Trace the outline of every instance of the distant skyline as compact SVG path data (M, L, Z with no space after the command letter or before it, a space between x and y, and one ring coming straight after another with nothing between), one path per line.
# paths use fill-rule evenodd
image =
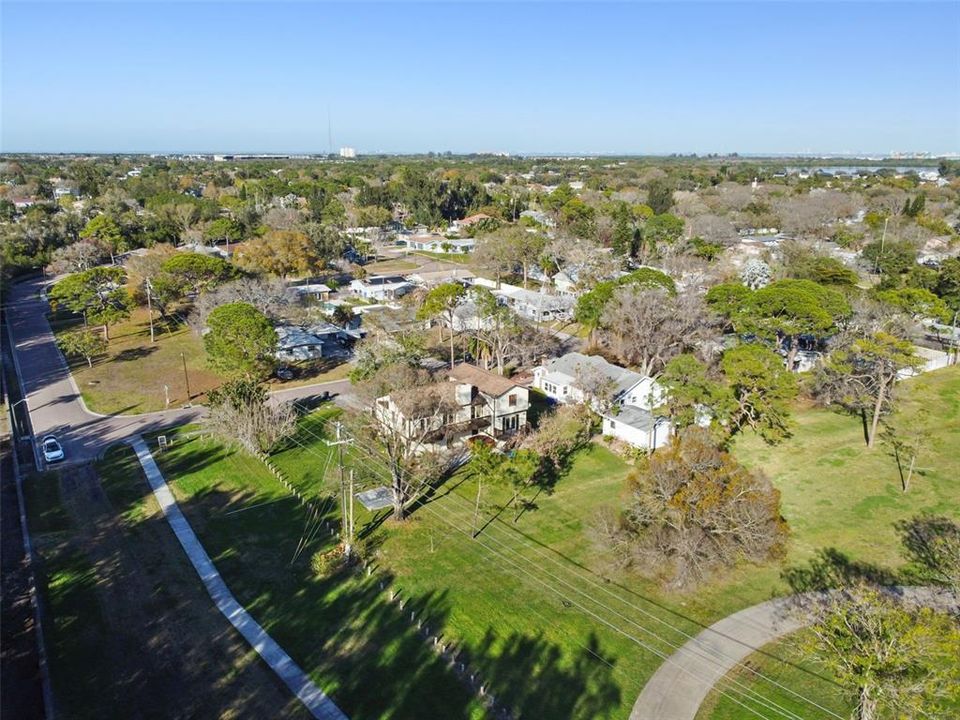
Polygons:
M361 153L429 151L592 154L745 153L888 154L894 152L957 153L960 149L960 3L587 3L275 3L9 2L2 3L2 85L0 89L0 152L245 152L322 153L349 145Z

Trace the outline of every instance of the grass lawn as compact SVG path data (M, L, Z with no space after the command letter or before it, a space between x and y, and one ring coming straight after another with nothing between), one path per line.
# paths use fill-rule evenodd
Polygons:
M95 466L73 467L26 478L25 487L31 533L38 555L38 583L43 601L45 637L58 718L197 717L309 717L305 711L216 610L157 506L130 448L117 445Z
M437 253L417 250L410 253L434 260L452 263L460 265L466 265L470 263L470 254Z
M170 407L178 407L188 402L181 353L186 362L193 402L202 401L204 394L221 383L220 377L208 366L202 341L187 325L175 324L168 331L155 320L156 342L151 344L147 311L137 307L129 318L111 327L108 355L94 362L90 369L85 360L72 358L71 365L75 379L89 410L106 414L133 414L166 409L164 385L169 389ZM76 321L54 323L54 332L58 334L78 327Z
M898 389L903 399L899 411L911 417L924 407L935 422L931 446L919 459L920 476L915 475L908 493L902 492L896 460L881 442L872 450L866 448L859 420L848 415L817 408L800 409L794 413L796 424L793 436L779 446L767 446L755 436L746 436L736 445L736 455L747 465L764 470L782 494L783 513L793 531L788 561L802 562L820 548L835 547L857 560L895 567L901 564L900 545L894 526L896 521L926 511L960 517L960 367L954 366L903 382Z
M390 604L378 584L386 575L345 574L318 580L309 569L311 553L330 548L333 538L322 528L301 554L297 552L308 526L308 516L258 460L207 441L175 439L172 449L157 458L186 514L235 596L351 718L482 718L482 707L411 626L406 615L412 605L439 627L450 610L449 600L441 593L407 594L409 606L403 613ZM291 452L277 461L288 469L311 460ZM296 482L308 483L307 471Z
M328 366L324 365L319 369L303 373L292 380L284 381L273 376L267 382L268 389L271 391L304 386L346 379L354 366L349 362L344 361Z
M960 518L960 400L960 367L951 367L906 381L899 387L902 399L899 411L911 417L924 407L936 423L931 445L919 461L920 477L915 477L907 494L902 492L897 465L889 450L879 444L872 451L866 448L858 419L819 408L804 408L795 413L796 426L793 437L777 447L768 447L755 437L745 437L737 444L736 453L747 464L764 470L781 491L783 512L793 531L786 564L802 564L820 548L836 548L854 560L894 570L902 566L901 546L893 524L924 511ZM797 666L773 662L761 654L752 655L749 662L794 690L811 692L811 682L822 689L816 696L835 711L841 695L830 685L817 681ZM698 718L716 720L741 717L742 707L714 692L707 700ZM790 695L758 683L747 673L739 673L737 679L787 707L794 707ZM788 641L764 649L804 664ZM782 588L782 581L772 578Z
M754 690L770 703L802 718L828 717L826 713L798 699L798 695L815 700L821 707L843 718L849 717L852 707L841 688L822 675L822 669L802 655L794 643L788 638L749 656L740 668L730 673L716 685L721 692L713 692L706 699L697 715L697 720L741 720L745 717L751 717L744 708L745 688ZM766 712L773 716L782 717L768 705ZM773 682L758 680L758 672Z
M378 551L377 561L418 614L429 606L430 625L466 652L493 694L524 717L626 717L644 682L667 654L701 626L741 606L768 597L768 585L752 582L749 567L733 573L726 581L694 596L671 596L639 578L617 577L624 585L607 583L568 562L599 568L584 529L597 508L617 502L628 467L601 444L579 454L570 473L515 523L512 510L488 526L476 541L469 539L477 479L464 469L401 526L357 506L357 528ZM230 585L254 613L352 714L363 717L376 706L357 706L357 689L371 669L369 663L353 656L329 657L346 632L364 648L377 644L393 645L378 627L364 623L358 607L384 602L362 577L319 582L310 578L305 558L329 539L323 535L295 562L290 562L305 526L299 510L285 497L279 484L252 458L192 439L158 458L203 540ZM338 479L330 448L315 436L331 432L327 421L337 410L325 409L306 419L298 439L310 449L295 445L272 456L296 486L308 494L323 496L336 491ZM363 483L377 470L377 461L348 446L347 461ZM410 677L408 659L390 654L381 659L404 683L418 682L424 671ZM487 491L481 521L490 520L510 495L495 488ZM440 684L430 694L451 694L452 678L435 672L423 682ZM444 711L445 718L475 713L475 704L460 699ZM389 621L388 631L406 636L405 626ZM563 588L563 598L547 589L544 583ZM305 637L331 640L305 643ZM408 712L400 703L397 717ZM390 618L386 608L377 615Z
M416 611L429 607L430 623L466 652L493 694L521 717L626 717L643 684L669 653L702 627L738 609L789 592L778 565L738 567L692 594L672 594L639 577L606 569L589 541L588 527L597 509L618 503L629 468L600 442L578 455L569 473L517 520L512 509L493 519L509 497L506 489L486 488L480 518L481 534L472 540L477 480L466 467L445 484L402 524L358 510L357 528L377 550L377 563ZM305 527L301 512L284 497L279 484L251 458L192 440L159 457L203 540L238 595L353 716L364 717L381 712L388 705L364 704L357 690L368 679L372 660L337 650L343 643L356 642L361 656L375 646L390 647L371 667L388 670L404 687L422 682L433 696L457 698L442 714L452 718L477 713L477 708L448 674L407 660L419 645L364 578L353 576L323 581L309 578L305 557L289 562ZM819 547L835 547L860 560L897 565L899 549L892 522L924 509L957 514L960 435L960 371L954 367L903 384L905 413L924 405L939 422L937 441L920 463L923 472L907 495L901 493L895 465L882 448L866 452L857 420L822 409L799 409L794 437L774 449L751 437L741 438L734 450L745 463L764 469L782 493L784 513L792 528L787 564L803 563ZM336 491L337 477L328 446L314 436L329 430L330 409L307 418L298 440L311 449L293 446L275 455L274 460L303 491L321 496ZM788 663L761 656L750 661L827 707L844 707L830 681L791 666L791 648L776 646L766 650ZM348 464L366 482L381 469L360 447L346 450ZM704 717L736 717L736 705L713 697ZM404 695L389 702L398 718L409 714ZM384 627L369 621L369 607Z

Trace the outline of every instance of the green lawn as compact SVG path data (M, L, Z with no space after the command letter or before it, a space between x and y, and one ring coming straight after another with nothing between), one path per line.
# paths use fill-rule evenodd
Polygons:
M828 714L800 698L809 698L826 710L844 718L849 717L852 709L841 688L822 674L822 670L802 655L791 639L786 639L749 656L740 668L728 674L717 686L719 692L712 692L704 702L696 720L741 720L745 717L754 717L743 708L745 703L772 717L783 717L787 712L803 718L827 718ZM765 708L747 700L752 692L761 696L767 704ZM779 714L777 708L782 708L785 712Z
M431 259L461 265L467 265L471 262L470 254L439 253L415 250L410 253Z
M847 415L810 407L796 412L794 436L780 446L768 447L754 437L743 438L735 450L744 463L765 470L782 493L783 512L793 531L786 564L795 566L808 560L818 548L836 548L854 560L896 571L903 563L894 522L927 510L960 518L960 388L960 367L951 367L907 381L898 387L903 399L899 411L911 417L924 407L936 421L932 443L920 460L921 476L915 478L908 493L903 493L895 460L884 446L866 449L860 421ZM835 710L845 708L835 687L814 679L787 640L764 651L796 661L796 665L778 663L757 652L747 661L792 689L808 693ZM731 700L713 692L698 717L713 720L742 717L743 709ZM760 683L742 670L735 678L788 708L795 705L789 694ZM723 685L729 689L731 677Z
M186 325L173 323L168 327L155 321L156 342L151 344L147 311L137 307L129 318L111 327L108 355L94 362L90 369L84 359L71 358L72 371L88 408L94 412L132 414L166 409L165 384L171 401L170 407L179 407L188 401L183 363L185 359L193 402L202 401L204 393L220 385L221 378L208 366L202 340ZM58 321L52 326L57 334L78 328L77 322Z
M58 718L104 719L138 717L304 717L308 714L267 669L252 650L216 610L155 502L133 452L126 446L114 446L95 467L74 467L25 478L25 490L31 533L39 559L37 573L44 611L44 631Z
M570 472L553 489L534 498L535 507L518 518L508 509L471 540L477 481L466 468L445 484L403 524L358 509L358 529L377 550L377 563L416 611L431 605L430 623L466 653L494 695L523 717L626 717L645 681L669 653L702 627L738 609L789 592L778 565L738 567L692 594L669 593L641 578L606 568L589 540L588 527L598 508L618 504L629 468L601 444L579 454ZM251 458L194 439L159 458L203 540L237 594L353 716L364 717L381 713L388 705L364 704L357 694L371 672L388 668L404 683L424 683L433 696L457 698L443 713L453 718L478 712L457 683L429 662L426 669L408 659L420 646L367 579L351 577L325 581L310 580L305 557L320 545L318 539L298 561L289 562L305 528L302 512L284 496L280 485ZM900 556L892 522L924 509L957 514L960 441L960 369L948 369L903 384L905 413L924 405L939 422L937 441L920 463L923 472L907 495L901 493L895 464L882 448L866 452L857 420L822 409L798 409L794 437L774 449L751 437L740 438L734 451L745 462L768 473L782 494L784 514L792 528L787 565L806 561L818 547L836 547L858 560L896 565ZM273 458L300 490L320 497L336 492L338 477L329 447L318 437L330 432L328 418L337 411L326 410L307 418L296 443ZM778 646L765 650L790 662L752 658L772 675L828 707L844 708L832 683L793 666L792 649ZM344 451L361 484L383 469L358 446ZM506 489L486 489L480 524L492 519L508 497ZM713 697L704 717L736 717L738 705ZM362 655L375 645L391 648L373 664ZM409 714L404 695L394 702L397 717ZM337 652L338 646L356 642L361 654ZM370 606L383 626L369 621Z
M796 426L792 437L779 446L767 446L754 436L744 438L736 445L736 454L745 464L765 471L782 494L783 513L793 531L788 561L801 562L819 548L835 547L859 560L891 566L900 565L900 547L893 523L923 511L943 513L960 518L960 404L960 367L955 366L905 381L897 388L903 399L900 412L913 417L922 406L936 422L930 447L919 459L920 477L914 477L909 493L902 492L897 465L889 450L879 443L871 450L866 448L860 421L846 414L815 408L802 409L795 413Z
M469 539L477 480L464 469L401 526L358 508L358 531L378 548L377 561L417 612L432 604L429 623L466 652L494 694L525 717L626 717L645 680L668 654L705 623L769 595L769 585L752 581L749 567L733 573L726 581L693 596L673 596L638 578L620 576L623 586L604 582L589 570L603 570L584 530L598 507L616 503L629 467L601 444L579 454L570 473L516 522L512 509L488 526L476 541ZM356 685L345 682L346 672L358 682L370 672L369 663L355 657L331 658L303 637L357 637L362 646L388 643L379 628L364 623L351 605L359 595L363 606L383 600L362 578L323 582L309 580L305 557L321 545L315 542L297 562L289 563L304 528L302 513L285 497L280 485L251 458L196 440L181 443L159 458L203 540L234 591L338 700L360 717L373 708L356 708ZM320 497L336 491L338 477L329 446L312 436L331 433L324 419L336 411L327 410L308 418L298 438L309 450L295 444L272 458L300 490ZM378 461L348 446L347 461L364 483L380 470ZM486 495L480 523L492 519L509 494L494 487ZM450 692L451 678L438 674L424 682L440 684L430 692L442 696ZM447 718L475 712L475 705L459 701L443 712ZM391 654L382 660L402 676L410 661ZM548 590L543 583L561 588L562 596ZM389 631L404 633L402 624L389 626Z
M439 626L450 611L449 599L441 592L408 593L408 610L402 612L389 603L378 585L387 573L370 576L348 574L322 580L311 575L310 553L330 547L333 540L322 526L313 537L308 516L271 474L255 459L205 440L175 438L172 449L157 458L186 514L233 593L324 690L329 692L352 718L482 717L481 706L410 625L406 615L411 605ZM293 466L313 462L292 450L277 459L299 484L309 483L309 470L296 475ZM298 557L300 542L312 537Z

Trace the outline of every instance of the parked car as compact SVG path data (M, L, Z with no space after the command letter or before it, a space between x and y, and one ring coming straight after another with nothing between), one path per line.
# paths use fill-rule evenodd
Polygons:
M278 379L286 381L294 379L295 374L293 369L289 367L285 366L277 367L275 374Z
M50 435L43 437L41 444L44 458L47 463L62 461L65 457L63 449L56 437Z

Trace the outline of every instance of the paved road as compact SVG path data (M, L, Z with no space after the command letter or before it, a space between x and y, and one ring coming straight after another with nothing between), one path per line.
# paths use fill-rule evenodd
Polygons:
M109 446L133 436L198 420L206 410L201 406L193 408L132 415L101 415L88 410L58 348L46 317L48 305L39 295L45 281L40 278L13 285L7 311L17 372L24 386L34 436L39 439L48 434L55 434L63 445L68 463L82 463L94 460ZM336 403L350 405L349 381L341 380L309 386L297 387L276 391L273 396L283 400L304 401L330 393Z
M40 278L13 285L7 309L8 323L12 338L16 368L24 388L35 439L54 433L64 446L67 462L80 463L96 459L106 447L135 434L144 433L197 419L203 410L199 408L134 415L98 415L87 410L76 385L58 348L46 317L49 305L38 295L44 283Z
M700 706L716 683L757 649L800 629L805 624L799 614L792 612L797 597L777 599L746 608L715 623L687 642L665 661L644 687L631 712L630 720L694 720ZM910 603L944 607L954 607L957 599L942 589L902 587L890 590Z
M285 651L278 645L233 596L183 514L142 438L138 436L130 442L138 457L148 481L165 516L193 566L218 609L246 640L311 713L317 720L348 720L343 712L321 689L317 687Z

